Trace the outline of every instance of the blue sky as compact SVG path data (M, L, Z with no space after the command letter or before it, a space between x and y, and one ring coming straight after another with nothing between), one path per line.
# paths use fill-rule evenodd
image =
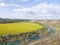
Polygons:
M60 0L0 0L0 17L2 18L6 18L19 19L60 19Z

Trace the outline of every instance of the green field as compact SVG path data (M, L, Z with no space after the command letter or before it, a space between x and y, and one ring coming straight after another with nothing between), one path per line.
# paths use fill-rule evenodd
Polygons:
M27 22L19 22L17 23L10 23L0 24L0 35L7 35L8 33L8 35L12 34L16 35L16 34L28 32L35 31L38 29L43 27L43 26L35 23Z

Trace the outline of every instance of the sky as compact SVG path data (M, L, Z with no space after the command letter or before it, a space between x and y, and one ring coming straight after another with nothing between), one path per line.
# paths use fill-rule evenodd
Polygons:
M5 18L18 19L32 19L36 20L37 18L37 20L44 19L60 19L60 0L0 0L0 18Z

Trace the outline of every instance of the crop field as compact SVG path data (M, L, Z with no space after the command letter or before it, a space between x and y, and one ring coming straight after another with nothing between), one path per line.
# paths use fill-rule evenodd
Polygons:
M44 27L43 26L35 23L27 22L19 22L17 23L8 23L0 24L0 35L8 35L12 34L15 35L21 33L29 32L37 30L40 28Z

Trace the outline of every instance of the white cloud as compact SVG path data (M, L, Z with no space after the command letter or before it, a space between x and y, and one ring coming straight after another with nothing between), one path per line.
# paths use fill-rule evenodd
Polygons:
M19 8L24 7L16 4L11 3L9 4L2 2L0 3L0 7L14 7Z
M44 3L40 3L42 4L39 4L31 8L22 8L12 10L14 11L21 17L22 14L24 19L24 17L27 18L36 19L42 17L46 18L44 17L51 18L57 18L54 16L59 15L60 15L60 6L58 5L50 4Z
M29 0L22 0L20 1L24 1L24 2Z
M18 7L20 8L13 9L13 13L14 11L16 15L13 15L13 17L11 14L10 19L11 17L12 16L12 18L17 18L15 17L19 18L23 18L21 19L25 18L32 19L36 19L49 18L55 18L59 17L60 13L60 6L58 5L52 4L42 3L30 8L25 8L22 6L20 6L16 4L7 4L2 2L1 4L0 2L0 7L9 7L10 6L14 7ZM7 17L9 17L8 15ZM0 14L0 16L1 16L1 15Z
M35 0L36 2L40 0Z
M9 0L10 2L14 2L18 0Z
M2 0L0 0L0 1L4 1Z
M20 7L20 5L14 4L10 3L12 4L9 4L9 6L15 7L19 8L17 7Z
M0 5L0 7L8 7L9 5L5 3L1 2Z

